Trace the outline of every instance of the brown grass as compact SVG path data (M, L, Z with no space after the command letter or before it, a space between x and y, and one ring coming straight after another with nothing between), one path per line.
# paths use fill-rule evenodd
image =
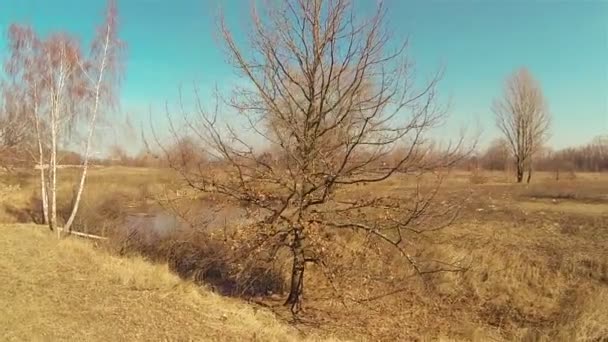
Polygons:
M226 242L209 234L204 230L194 230L190 228L182 227L161 236L149 231L138 229L124 229L114 230L110 235L108 242L109 247L121 255L140 255L151 261L168 265L170 270L184 279L213 288L218 293L229 296L248 298L269 296L275 294L283 294L287 280L283 271L270 263L259 260L248 260L244 258L242 248Z
M161 194L174 194L175 189L183 188L183 184L171 170L157 169L116 167L93 168L89 174L78 215L74 225L74 229L96 233L111 227L116 223L111 217L132 208L143 208L151 202L151 196ZM20 170L12 173L0 173L0 218L0 222L13 223L20 223L31 222L34 215L39 221L42 217L38 176L37 172ZM67 220L79 175L78 170L70 169L61 169L59 173L58 206L59 221Z
M444 197L472 193L465 205L460 220L452 227L412 242L421 248L420 257L450 261L464 258L470 268L467 272L437 274L424 278L408 277L409 271L403 261L390 253L370 255L350 268L345 266L351 277L338 282L346 301L339 301L319 270L312 269L307 275L308 289L305 293L305 310L297 327L308 333L324 333L357 340L532 341L606 341L608 337L608 182L607 174L577 173L576 179L556 181L553 173L536 173L531 185L512 183L511 174L484 171L481 182L468 172L453 172L444 184ZM122 203L137 204L143 192L158 196L180 188L182 184L165 171L151 171L123 168L96 169L92 174L87 207L83 212L83 221L103 222L100 207L114 213L115 197ZM201 247L210 241L195 242L195 237L176 239L190 242L176 249L168 240L164 246L155 246L148 258L164 264L169 263L174 271L188 278L208 267L211 259ZM361 186L337 193L352 199L376 191L406 198L417 184L410 178L396 177L382 183ZM24 185L13 194L17 206L26 207L28 183L27 178L11 183ZM38 253L29 245L29 257L42 264L45 256L66 252L43 249ZM267 300L281 318L290 318L278 301ZM112 304L92 299L87 303L97 310ZM344 237L342 241L348 249L356 249L358 241ZM28 287L31 296L51 281ZM175 267L183 260L195 260L189 267ZM214 245L208 248L213 256L224 253ZM374 277L384 278L387 274L393 277L387 282L374 281ZM183 314L199 315L194 309ZM396 289L400 290L388 296L382 295ZM65 260L70 257L63 253L59 259ZM356 303L351 298L368 299ZM61 292L75 285L63 286ZM227 301L237 306L237 299ZM38 241L47 237L43 232ZM78 305L81 311L90 310ZM119 263L123 259L110 258ZM20 260L25 266L30 261ZM146 264L135 257L137 263ZM60 243L72 244L71 240ZM372 275L364 279L363 274Z
M43 229L25 225L5 225L0 227L0 340L6 341L43 340L48 341L71 340L103 341L186 340L200 340L235 341L239 340L284 341L298 340L296 331L278 322L271 313L240 302L222 297L201 289L169 273L166 266L152 265L139 258L119 258L106 254L86 242L73 239L58 241Z
M330 305L325 298L331 297L332 290L319 274L309 273L309 283L315 284L315 289L307 294L309 315L322 322L324 328L349 336L382 340L433 340L437 339L487 341L603 341L608 339L608 302L606 298L608 284L608 201L600 196L608 193L608 176L595 174L582 174L570 183L556 182L547 174L538 173L538 181L529 186L502 182L502 174L486 173L487 183L470 185L470 175L456 172L446 181L444 197L472 190L472 196L463 208L462 217L454 226L413 243L421 248L421 258L453 261L463 258L471 268L463 273L445 273L426 277L424 284L418 277L406 278L406 266L395 257L382 259L367 257L359 277L340 284L350 297L374 299L360 303L347 303L346 308L335 299ZM349 192L347 196L363 196L370 192L407 193L411 182L393 180L388 184L377 184ZM394 282L365 284L364 273L380 276L392 275ZM571 190L577 194L568 200L558 199L554 204L552 195ZM532 194L544 193L545 199L532 199ZM395 289L400 291L389 296L381 296Z

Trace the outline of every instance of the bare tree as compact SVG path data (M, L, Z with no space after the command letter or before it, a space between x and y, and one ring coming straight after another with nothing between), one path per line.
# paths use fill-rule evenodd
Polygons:
M600 172L608 170L608 136L599 136L594 138L591 142L583 146L574 147L570 147L548 153L540 157L540 167L544 170L556 171L556 178L559 174L560 170L564 170L573 173L574 171L595 172Z
M50 146L48 167L49 175L49 185L48 192L50 209L49 214L49 227L57 231L58 237L62 233L57 224L58 154L62 137L66 137L73 126L78 114L77 108L81 99L77 94L81 94L83 85L78 64L82 59L81 53L76 40L66 35L59 34L50 38L44 45L42 51L42 58L47 57L41 69L47 90L48 118L48 123L50 134L47 138Z
M45 87L43 73L39 71L42 55L42 48L43 44L30 27L18 25L10 25L8 36L10 54L4 65L6 71L11 80L10 87L14 93L21 94L20 98L25 109L25 116L18 119L29 124L30 129L33 129L36 142L36 148L30 151L39 168L40 176L40 186L43 210L44 223L48 225L49 219L48 188L47 179L43 165L47 162L46 157L48 153L47 140L43 139L48 127L42 115L44 92Z
M10 148L19 145L26 139L27 131L23 118L24 107L22 103L21 95L8 87L2 86L0 90L2 90L2 95L0 99L0 149L5 148Z
M511 152L510 151L509 143L503 139L494 139L491 143L481 157L481 162L484 169L491 170L506 170L507 164L509 160Z
M532 171L532 160L533 156L547 139L550 123L550 114L540 85L527 69L523 68L518 70L506 80L503 97L495 101L492 108L496 118L496 123L508 142L515 162L517 182L522 183L525 169L529 170L527 182L530 182Z
M183 169L193 169L198 170L206 161L204 151L201 151L201 146L198 145L196 140L187 136L183 136L172 146L167 149L166 158L168 163L174 165L179 164L179 167Z
M45 221L60 236L60 230L57 225L57 185L58 155L62 147L68 146L73 132L83 128L86 132L85 151L83 157L82 173L70 217L63 230L69 230L77 212L87 173L90 147L98 118L112 101L121 44L116 35L116 20L117 16L115 2L109 0L106 18L93 41L89 58L84 58L76 39L64 33L53 33L45 39L40 39L30 27L13 24L9 30L9 47L10 55L4 66L14 85L14 89L21 91L25 117L37 140L37 149L34 153L40 170L41 190Z
M24 120L27 108L24 102L22 89L11 87L11 82L4 82L0 84L1 95L0 96L0 164L13 164L25 161L15 155L25 150L26 145L30 143L32 137L29 129L27 120Z
M337 196L338 192L358 185L383 181L399 173L418 174L451 166L459 155L460 143L448 147L440 154L430 152L431 146L425 136L430 129L442 123L447 111L437 103L436 87L440 72L420 88L414 78L413 65L406 57L407 43L395 44L389 31L384 26L386 10L381 3L371 17L360 20L354 17L353 2L344 0L284 1L268 2L267 10L260 13L253 7L250 45L242 49L222 19L220 29L230 61L250 84L236 88L229 99L219 100L214 110L206 110L196 89L197 110L194 117L182 106L185 129L175 125L175 117L168 113L176 143L186 132L199 139L211 161L205 169L195 170L183 168L180 163L171 163L192 187L202 192L247 204L256 219L237 234L247 257L272 259L284 250L288 251L291 266L289 292L285 303L295 313L299 310L303 292L305 271L310 264L320 267L330 282L336 274L329 261L340 253L337 235L354 234L363 238L368 244L385 243L393 247L417 274L461 269L457 266L422 261L411 253L417 248L411 242L411 236L443 227L454 220L456 206L434 204L437 187L426 194L415 190L407 201L381 194L373 194L358 200ZM243 130L224 123L219 115L223 103L238 111L248 126ZM264 143L248 141L243 135L251 131ZM389 155L394 159L389 167L380 165Z
M115 100L114 93L121 61L121 50L124 44L118 37L117 24L118 15L115 0L110 0L107 7L105 20L98 30L97 35L92 44L90 59L86 65L80 64L81 70L86 78L89 95L91 100L85 110L90 118L86 124L87 130L83 166L81 175L72 210L64 228L69 231L77 213L84 188L89 164L90 151L97 123L102 110L106 109Z

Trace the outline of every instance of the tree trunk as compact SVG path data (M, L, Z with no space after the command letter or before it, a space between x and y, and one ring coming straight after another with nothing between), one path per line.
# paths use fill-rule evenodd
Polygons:
M34 106L34 118L35 128L38 146L38 161L40 168L41 199L43 212L43 221L45 225L49 225L49 212L47 190L47 184L43 165L44 163L44 150L43 150L40 130L40 126L38 116L38 106L37 101ZM37 99L37 88L34 88L36 101Z
M40 180L41 198L43 214L43 221L45 225L49 225L49 209L48 205L47 186L43 164L44 162L42 148L39 140L39 153L40 159L39 157L40 173Z
M519 164L518 163L516 167L517 177L517 183L522 183L524 174L523 166Z
M83 168L79 184L70 215L64 227L64 229L67 233L71 232L73 222L78 211L83 191L88 170L89 162L89 155L90 147L95 125L95 121L97 112L94 113L87 140L86 149L84 157ZM96 99L96 108L98 102Z
M528 184L529 184L531 180L532 174L532 169L531 165L528 169L527 185Z
M79 185L75 198L71 212L69 218L64 227L67 233L72 232L72 225L78 210L82 194L84 187L88 169L88 154L86 154L83 169Z
M43 217L43 223L46 225L50 224L49 223L49 215L48 200L46 182L45 176L44 169L42 166L42 163L40 163L41 167L40 174L41 199L42 203Z
M83 163L83 168L75 200L69 217L64 227L67 233L71 232L71 227L78 211L81 198L84 187L88 169L90 149L95 129L97 116L98 115L100 100L100 92L104 73L106 66L106 60L110 43L110 37L111 29L108 27L105 37L104 51L102 61L101 61L99 77L95 85L95 99L91 121L89 127Z
M297 314L300 310L303 290L305 263L304 253L302 243L303 239L301 229L296 230L294 240L292 246L293 258L293 262L290 285L290 290L289 295L285 303L285 305L290 307L292 314Z
M50 209L49 226L51 230L57 229L57 237L61 239L61 230L58 229L57 224L57 209L56 200L57 196L56 192L57 178L57 167L56 163L57 159L57 129L55 119L51 124L51 153L49 167L49 172L50 182L49 193Z

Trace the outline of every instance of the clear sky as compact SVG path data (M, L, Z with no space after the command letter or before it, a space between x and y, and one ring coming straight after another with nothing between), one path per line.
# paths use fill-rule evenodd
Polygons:
M608 1L570 0L566 1L464 0L422 1L388 0L390 26L400 36L409 36L411 44L410 52L416 63L420 77L428 76L442 65L447 69L440 88L445 98L451 98L451 120L443 129L448 135L461 126L472 126L479 122L483 129L482 143L498 135L490 108L493 99L500 94L505 76L520 66L527 66L542 85L553 116L551 145L556 148L586 143L594 136L608 133ZM199 82L204 88L216 84L223 86L236 82L236 76L225 60L216 38L215 21L217 3L221 6L235 32L243 35L244 22L249 16L249 0L119 0L121 35L128 45L127 68L121 91L122 112L128 113L138 121L146 121L150 105L161 116L164 100L175 100L178 86ZM78 36L86 43L101 19L105 2L101 0L0 0L0 26L4 32L0 40L0 59L6 54L6 29L11 22L30 23L42 34L56 30L66 30ZM355 0L362 15L374 1Z

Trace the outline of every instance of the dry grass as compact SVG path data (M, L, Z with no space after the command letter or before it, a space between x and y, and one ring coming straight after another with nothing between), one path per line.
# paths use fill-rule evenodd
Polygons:
M527 341L608 341L608 174L577 173L575 179L556 181L553 173L536 173L532 185L516 185L505 172L484 172L482 181L466 172L454 172L444 183L444 196L471 194L456 225L414 242L424 251L419 257L446 260L466 259L471 267L467 272L438 274L427 277L423 283L418 277L408 277L402 260L390 254L383 258L367 258L358 267L375 276L393 275L392 282L371 284L358 277L347 279L339 284L347 297L370 298L399 287L399 292L360 303L338 301L321 274L313 269L308 273L305 309L302 319L306 324L296 325L307 333L321 333L360 340ZM69 296L69 288L85 288L111 293L119 288L128 293L126 303L136 294L154 299L167 295L176 307L187 307L171 321L173 325L191 319L203 325L217 317L182 302L191 302L191 285L180 285L174 290L158 285L151 285L156 290L128 290L131 282L157 284L151 277L170 278L173 283L186 284L166 273L167 266L150 266L138 259L119 259L91 251L80 242L71 240L60 242L61 248L43 232L35 232L32 240L37 243L12 246L28 251L12 265L32 272L38 267L44 268L48 257L55 260L49 275L35 275L38 282L31 286L20 283L18 271L5 272L7 258L0 248L0 275L16 273L15 279L1 281L11 295L26 287L20 306L34 312L40 304L31 299L34 293L46 293L45 287L60 282L56 303L46 299L40 303L58 305L55 314L66 315L69 309L58 300L63 296ZM88 200L82 213L99 221L97 214L106 194L121 194L121 201L130 204L140 200L141 188L153 183L147 191L158 194L167 189L179 189L180 183L166 171L110 168L92 171ZM338 192L338 196L352 198L378 192L406 198L416 184L412 178L396 177L381 183L365 185ZM60 319L64 326L21 319L28 327L36 325L61 331L71 326L71 318L78 316L87 319L123 304L89 297L86 303L69 302L80 311ZM129 265L133 263L156 270L163 275L131 275L131 266L112 272L98 264ZM236 300L228 300L203 292L200 301L211 307L245 307ZM7 182L24 185L12 195L14 203L27 203L27 178ZM169 320L159 307L149 304L154 310L144 314L152 322ZM145 330L147 321L130 318L121 329ZM99 277L73 268L67 261L75 258L92 267L82 266L91 272L99 270ZM290 332L270 316L264 316L281 331ZM24 232L12 229L14 241L23 239ZM81 254L98 257L83 257L67 250L75 245ZM234 331L245 331L252 323L244 323ZM213 335L195 335L203 339L221 339ZM100 283L101 277L124 279ZM281 305L276 305L277 314L282 316ZM135 312L143 309L133 303ZM152 330L165 327L162 322ZM244 333L235 337L251 338Z
M472 191L471 198L463 209L462 218L454 226L415 242L422 250L421 258L455 261L464 257L470 264L470 269L463 273L444 273L428 277L423 284L417 277L405 278L404 265L393 258L375 260L367 257L367 272L379 275L390 274L396 281L387 284L377 283L373 289L360 279L341 284L350 297L379 297L360 304L351 303L345 308L337 301L329 304L323 299L331 295L332 288L323 285L322 276L309 273L309 283L315 283L315 289L308 293L310 316L321 321L324 328L350 336L380 340L403 340L530 341L604 341L608 340L608 203L602 196L608 194L608 176L595 174L580 174L574 182L553 181L550 174L538 174L538 181L529 186L502 182L503 175L487 172L487 183L470 182L470 174L454 173L445 183L445 194ZM411 182L393 180L388 184L373 184L349 192L347 196L363 196L370 192L384 192L394 194L407 194ZM565 201L552 195L574 190L576 195ZM398 287L399 292L387 297L378 296ZM531 195L542 194L543 199L533 199Z
M191 280L199 284L203 284L213 288L215 292L230 296L246 298L270 296L284 293L287 278L283 271L271 263L260 260L248 260L241 254L249 252L228 243L219 237L215 237L204 230L194 230L190 227L183 227L161 235L147 230L135 229L128 232L124 229L112 231L107 242L107 247L121 255L140 255L151 261L169 265L170 270L184 279Z
M120 205L123 209L145 207L149 202L152 195L162 195L174 193L176 189L183 188L183 184L172 170L159 169L116 167L92 168L88 177L79 212L82 214L76 220L74 229L99 233L99 231L114 223L106 217L106 222L93 214L109 202ZM41 215L41 213L33 213L29 212L39 206L35 202L40 197L39 182L39 175L33 171L20 171L12 173L0 173L0 222L9 223L20 223L29 222L33 214ZM72 169L59 170L58 209L58 215L60 221L69 215L71 208L71 201L74 196L75 187L79 179L79 171Z
M197 340L213 340L234 341L240 340L287 341L298 339L294 330L280 323L267 311L202 290L168 272L167 266L151 265L138 258L127 259L110 256L86 242L73 239L58 241L42 228L25 225L5 225L0 227L0 340L7 341L43 340L48 341L71 340L101 341L168 340L174 341Z

